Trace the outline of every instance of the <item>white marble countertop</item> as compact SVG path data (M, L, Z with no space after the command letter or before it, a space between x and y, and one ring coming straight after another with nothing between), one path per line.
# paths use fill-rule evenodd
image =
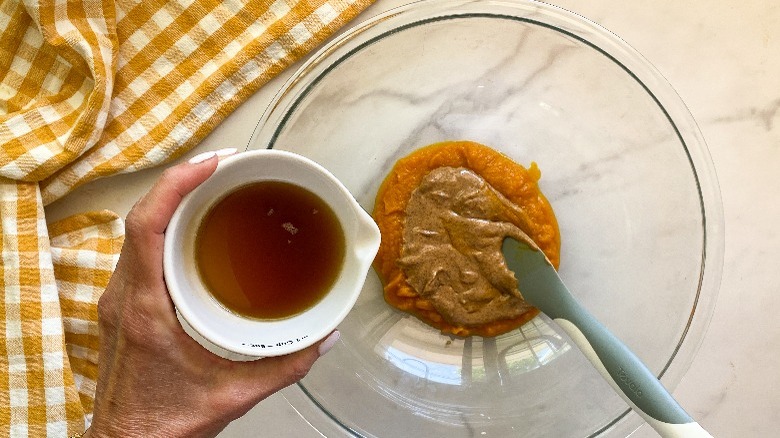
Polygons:
M780 404L780 374L776 370L780 354L780 326L765 314L780 305L780 272L776 261L780 254L780 237L776 225L780 215L780 203L772 193L780 192L780 71L780 5L763 0L741 0L624 2L616 0L555 0L550 3L578 13L614 32L636 49L664 75L687 104L707 142L719 178L725 217L725 261L721 287L712 321L697 356L673 396L716 437L744 436L767 437L778 435ZM124 216L138 197L148 189L162 170L154 169L97 181L85 186L47 208L49 221L80 212L108 208ZM252 436L321 437L295 412L281 395L275 395L232 424L221 436ZM223 122L208 138L186 156L228 146L245 147L257 120L285 79L293 72L294 67L265 86ZM379 0L357 19L363 20L408 1L400 0ZM645 425L632 436L645 437L657 436Z

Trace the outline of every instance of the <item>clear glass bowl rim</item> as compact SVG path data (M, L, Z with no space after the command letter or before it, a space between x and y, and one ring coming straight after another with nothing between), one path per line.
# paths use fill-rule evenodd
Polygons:
M700 275L694 306L674 352L658 377L668 388L676 386L688 370L703 340L715 307L723 269L724 251L724 222L721 198L716 172L704 139L690 111L672 86L654 66L620 37L582 16L556 6L532 0L420 0L384 12L345 30L321 48L300 66L281 87L258 121L246 149L271 148L300 101L338 64L374 42L405 29L436 21L475 17L520 20L561 32L598 51L618 65L643 87L672 125L689 160L699 195L703 234ZM300 384L284 391L284 395L303 418L319 430L301 405L307 403L323 411L322 419L334 422L337 427L326 427L331 432L357 433L328 414L316 400L310 399L304 385ZM609 431L630 434L642 424L641 417L628 410L591 436L598 436Z

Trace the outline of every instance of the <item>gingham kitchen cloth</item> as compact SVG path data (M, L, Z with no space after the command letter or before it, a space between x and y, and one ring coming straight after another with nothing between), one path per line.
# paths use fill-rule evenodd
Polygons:
M265 82L311 50L366 7L373 0L280 0L262 1L162 0L74 1L1 0L0 5L0 200L2 261L0 279L0 436L67 436L83 431L90 418L94 394L98 345L96 305L116 263L123 238L123 220L108 211L86 213L51 224L46 223L44 206L92 179L132 171L171 161L195 145L234 109Z

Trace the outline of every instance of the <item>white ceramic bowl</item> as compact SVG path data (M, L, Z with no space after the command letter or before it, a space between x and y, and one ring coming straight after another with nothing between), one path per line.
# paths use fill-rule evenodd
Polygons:
M306 348L328 335L348 314L361 292L366 276L380 243L380 233L372 219L358 204L350 193L331 173L310 159L289 152L270 150L263 150L243 153L223 160L211 177L183 199L166 230L164 254L164 271L166 284L185 330L209 350L229 359L246 360L287 354ZM318 303L302 313L285 319L261 320L243 317L225 308L206 289L197 270L195 255L195 240L199 224L214 204L233 190L249 183L268 180L284 181L303 187L317 195L333 209L344 231L346 242L345 258L340 274L328 294Z

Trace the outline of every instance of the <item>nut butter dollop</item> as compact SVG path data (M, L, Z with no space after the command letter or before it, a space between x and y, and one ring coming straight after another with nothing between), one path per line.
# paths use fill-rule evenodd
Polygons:
M427 174L412 194L406 209L401 256L398 263L408 282L420 296L430 301L438 313L452 325L471 326L516 317L533 308L523 300L513 273L507 268L501 250L503 240L507 236L533 244L532 240L508 219L515 215L522 214L518 208L477 174L465 168L440 167Z

